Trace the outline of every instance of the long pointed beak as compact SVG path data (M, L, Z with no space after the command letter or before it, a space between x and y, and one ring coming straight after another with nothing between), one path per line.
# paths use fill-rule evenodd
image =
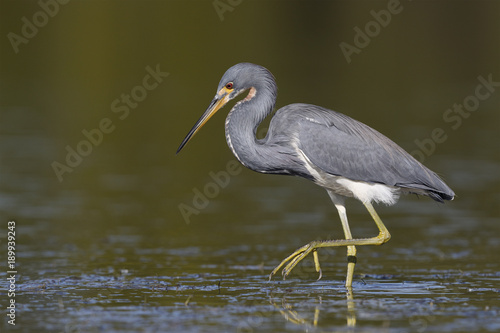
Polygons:
M177 150L176 154L178 154L183 148L190 140L213 115L226 104L229 100L229 94L225 93L221 90L214 98L207 109L204 113L189 132L182 142Z

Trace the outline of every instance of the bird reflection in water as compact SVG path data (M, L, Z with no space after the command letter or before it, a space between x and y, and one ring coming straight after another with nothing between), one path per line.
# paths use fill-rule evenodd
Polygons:
M297 325L308 327L310 326L317 327L319 323L319 318L321 313L322 301L322 297L318 295L318 303L315 307L313 315L307 316L303 316L288 303L285 295L278 303L271 295L270 302L281 314L287 321ZM348 287L346 290L346 326L354 328L356 325L356 311L354 298L352 288ZM313 319L306 319L311 317Z

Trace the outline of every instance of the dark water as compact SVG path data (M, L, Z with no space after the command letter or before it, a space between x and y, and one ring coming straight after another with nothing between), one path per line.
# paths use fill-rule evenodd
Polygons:
M464 2L401 2L402 9L348 64L339 43L354 43L354 26L364 27L373 17L370 11L388 10L388 2L236 2L220 17L212 2L187 1L71 2L57 7L59 11L15 52L8 33L22 34L23 16L31 20L41 7L37 2L1 2L0 95L0 287L0 332L394 332L500 332L500 134L500 30L499 3L490 1ZM311 256L302 261L284 282L279 276L268 282L268 275L279 262L297 248L313 240L342 238L343 234L337 212L324 191L303 179L256 174L240 166L228 150L223 135L223 110L175 157L176 146L208 105L224 70L240 60L264 64L275 74L280 88L278 107L294 102L309 102L336 109L377 128L441 175L457 194L456 199L443 205L415 196L403 197L395 207L375 207L393 237L387 244L377 247L359 247L352 293L345 290L346 249L320 249L323 278L318 281ZM354 237L376 236L376 227L361 204L350 200L346 205ZM8 221L15 221L15 273L8 273ZM15 300L15 326L9 324L8 305ZM122 93L137 96L137 105L122 100ZM10 295L10 275L15 274L15 296ZM454 105L467 105L459 113Z

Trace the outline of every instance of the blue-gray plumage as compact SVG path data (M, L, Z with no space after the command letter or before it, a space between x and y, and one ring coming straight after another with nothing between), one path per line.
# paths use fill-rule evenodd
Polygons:
M455 194L436 174L424 166L391 140L368 126L343 114L310 104L290 104L278 110L271 120L267 135L262 139L256 139L256 132L259 125L273 110L277 95L277 86L273 75L264 67L248 63L240 63L228 69L221 79L215 97L206 111L190 131L179 147L178 152L218 109L243 92L248 91L248 95L234 105L227 117L225 128L227 142L233 153L242 164L257 172L300 176L310 180L326 189L339 212L346 239L340 240L314 241L298 249L273 270L271 276L289 261L283 270L283 277L287 276L293 267L309 253L313 253L317 271L321 273L317 252L318 248L332 246L348 246L348 269L346 286L351 287L356 256L355 245L379 245L389 240L390 235L373 208L371 202L381 202L389 205L394 204L401 193L413 193L428 196L437 201L452 200ZM352 239L344 206L344 197L354 197L364 204L372 216L380 231L379 235L372 238Z

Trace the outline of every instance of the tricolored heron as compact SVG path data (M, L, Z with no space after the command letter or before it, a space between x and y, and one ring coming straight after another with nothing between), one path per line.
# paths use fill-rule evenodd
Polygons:
M255 136L259 125L273 110L277 95L277 85L272 74L264 67L249 63L240 63L228 69L219 83L216 95L205 112L189 132L178 148L177 154L208 120L229 101L245 91L249 94L233 106L226 119L225 132L228 146L239 161L248 168L261 173L293 175L309 179L326 190L338 211L346 239L313 241L301 247L286 258L271 272L269 279L284 266L282 273L284 279L298 263L312 252L316 270L321 278L321 269L316 249L327 247L346 246L348 266L345 286L351 288L356 256L356 245L381 245L390 239L391 235L372 206L373 202L394 205L401 194L411 193L428 196L439 202L454 199L454 193L435 173L428 169L395 143L372 128L343 114L318 106L307 104L292 104L279 109L272 118L266 136L261 140ZM379 235L369 238L352 238L343 200L347 197L352 197L361 201L371 215L379 230Z

